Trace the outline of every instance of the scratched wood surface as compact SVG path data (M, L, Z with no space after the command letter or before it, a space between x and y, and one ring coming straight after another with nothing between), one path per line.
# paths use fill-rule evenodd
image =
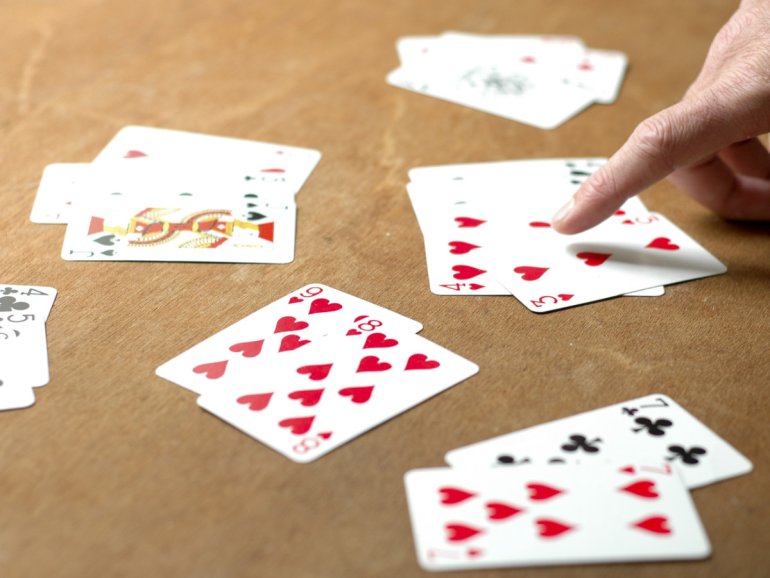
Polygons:
M770 228L722 222L663 182L643 194L645 202L677 223L729 266L727 275L669 288L662 299L621 298L545 316L531 314L512 298L436 297L427 288L422 241L404 189L407 169L419 165L535 157L611 155L642 118L676 101L696 74L711 38L738 2L718 0L564 0L282 1L118 0L0 0L0 173L2 282L50 285L61 291L48 323L51 380L33 408L0 414L0 575L6 578L111 576L218 577L406 577L426 575L416 565L402 485L404 471L441 464L446 450L512 430L654 392L668 393L756 462L753 474L697 490L693 496L715 549L711 559L699 562L485 571L487 577L763 577L770 560L768 444ZM309 465L296 465L198 409L193 395L153 375L156 367L196 342L310 281L326 283L422 321L425 336L480 364L480 374ZM28 218L40 173L49 162L91 160L118 129L127 124L144 124L317 148L325 157L300 194L296 261L287 265L78 263L59 260L62 227L31 225ZM436 34L449 29L491 33L577 34L590 46L627 51L631 65L620 99L612 106L594 106L555 131L543 131L389 87L383 76L397 64L394 41L404 34Z

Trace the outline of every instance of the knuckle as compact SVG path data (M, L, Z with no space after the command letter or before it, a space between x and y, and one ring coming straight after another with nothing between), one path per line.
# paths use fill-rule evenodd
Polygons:
M647 160L659 164L670 165L665 168L672 169L669 161L676 147L677 140L675 126L662 114L658 114L647 119L640 123L634 132L633 137L637 146L637 152Z
M614 200L617 196L617 189L611 168L605 166L600 170L593 174L582 186L580 190L580 200L591 205L603 205Z

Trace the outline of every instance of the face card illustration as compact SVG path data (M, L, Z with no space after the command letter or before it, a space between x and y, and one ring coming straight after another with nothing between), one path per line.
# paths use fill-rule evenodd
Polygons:
M296 462L305 463L316 459L376 426L475 374L478 366L415 334L376 331L368 334L352 335L315 341L289 362L274 363L249 379L243 379L233 388L207 392L197 400L201 407Z
M675 475L658 474L632 468L565 466L532 466L518 469L439 468L412 470L404 477L417 557L425 570L451 570L483 568L706 558L710 552L709 542L687 490Z
M148 205L139 201L77 206L68 224L61 256L67 260L235 262L258 263L285 263L293 260L296 214L294 210L256 211L243 207L219 207L192 200L178 202L174 205Z
M156 369L157 375L200 394L210 391L226 390L235 387L247 376L259 374L260 368L270 362L285 364L287 358L296 356L301 349L326 336L344 336L353 337L383 330L394 332L415 333L423 329L420 323L362 299L322 284L309 284L279 299L206 339Z
M510 468L524 464L587 464L604 463L610 460L616 463L640 463L669 465L676 469L688 488L695 488L747 473L753 468L751 462L724 440L667 396L655 394L517 431L448 452L445 459L453 467L480 466L500 468Z

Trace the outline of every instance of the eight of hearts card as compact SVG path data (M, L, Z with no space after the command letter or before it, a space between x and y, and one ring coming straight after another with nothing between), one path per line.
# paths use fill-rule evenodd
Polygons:
M609 466L532 466L516 469L440 468L413 470L404 476L417 558L425 570L451 570L498 567L700 559L710 555L710 545L687 489L675 474L668 472L653 472Z
M475 364L420 336L408 333L376 331L366 334L320 339L302 348L294 357L263 365L258 376L240 380L234 387L208 391L198 399L199 406L294 461L304 463L314 460L376 426L470 377L479 370Z
M378 305L336 289L317 283L307 285L263 307L190 348L157 368L158 375L198 394L229 390L244 382L259 383L265 373L263 368L270 364L288 365L308 346L325 337L354 339L358 336L376 332L416 333L422 329L422 324Z

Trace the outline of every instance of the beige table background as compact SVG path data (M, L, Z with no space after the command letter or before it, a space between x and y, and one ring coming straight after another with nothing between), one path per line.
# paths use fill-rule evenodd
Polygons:
M677 100L696 73L712 37L738 2L719 0L419 0L278 0L69 0L0 0L0 116L1 282L52 285L61 292L48 323L51 379L33 408L0 414L0 574L3 578L104 577L406 577L428 575L416 565L402 484L405 470L442 464L445 451L501 433L653 392L668 393L756 462L753 474L698 490L693 494L715 551L703 562L484 571L455 576L590 577L761 577L770 573L768 439L770 227L724 223L664 183L643 194L649 207L664 213L729 265L728 275L669 288L662 299L623 298L543 316L534 315L512 298L437 297L428 291L421 237L404 188L409 167L430 164L559 156L610 155L642 118ZM426 336L481 365L479 375L309 465L296 465L197 408L192 394L154 376L154 368L195 343L288 292L310 282L324 282L424 322ZM90 161L119 128L127 124L144 124L317 148L325 157L298 197L297 259L290 265L75 263L58 258L64 228L29 224L28 218L40 173L49 162ZM624 50L631 64L619 102L593 107L554 131L543 131L389 87L383 78L397 63L394 41L401 35L438 33L450 29L490 33L579 34L589 46Z

